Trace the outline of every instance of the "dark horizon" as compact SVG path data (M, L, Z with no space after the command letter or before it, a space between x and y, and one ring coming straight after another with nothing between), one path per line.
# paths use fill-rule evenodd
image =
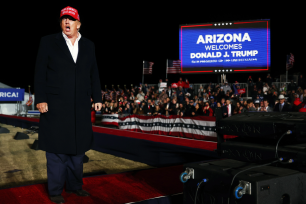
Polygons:
M270 73L273 78L286 73L285 66L286 55L292 52L296 61L293 69L289 70L289 74L298 73L305 74L301 62L302 55L299 51L301 38L295 36L302 30L301 19L295 18L296 10L288 11L286 15L272 8L267 7L255 9L257 7L245 7L253 10L244 9L234 13L234 9L219 9L206 11L202 9L207 3L201 3L194 7L190 4L184 6L180 5L165 7L165 5L159 7L155 5L151 6L146 6L142 9L129 9L127 4L121 8L115 7L100 7L89 4L59 3L38 9L33 5L28 4L15 6L15 11L18 15L10 16L9 20L4 21L4 27L8 32L1 32L2 39L5 39L3 50L5 51L4 62L0 82L13 87L21 87L28 91L28 85L31 85L31 92L33 92L35 62L37 54L40 38L54 33L61 32L58 20L61 9L68 6L78 9L82 25L80 31L82 36L91 40L95 43L97 60L102 90L105 84L109 87L113 84L117 87L118 83L122 88L125 83L129 88L131 84L138 86L142 79L142 60L155 62L153 69L153 74L143 76L147 84L158 83L159 79L166 79L166 59L179 59L178 40L179 24L191 24L243 20L271 19L271 66ZM191 83L202 83L217 82L219 74L168 74L168 79L172 82L178 81L179 77L188 78ZM268 73L255 73L227 74L228 82L238 81L244 84L250 74L256 82L259 75L264 80ZM2 19L7 19L6 14ZM189 13L183 13L186 9ZM27 20L22 19L25 15ZM193 10L189 9L189 5Z

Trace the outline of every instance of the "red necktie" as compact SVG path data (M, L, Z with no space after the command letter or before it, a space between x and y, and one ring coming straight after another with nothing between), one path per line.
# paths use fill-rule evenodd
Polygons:
M150 106L148 106L148 109L150 109Z
M229 106L227 106L227 113L229 113Z

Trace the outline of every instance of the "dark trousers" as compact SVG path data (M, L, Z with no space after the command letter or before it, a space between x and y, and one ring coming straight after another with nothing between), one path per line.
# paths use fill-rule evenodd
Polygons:
M78 155L57 154L48 152L46 152L47 164L48 187L48 191L49 195L60 195L63 190L65 182L66 180L66 191L68 190L72 191L73 190L77 190L82 189L83 181L82 182L83 172L83 160L85 153Z

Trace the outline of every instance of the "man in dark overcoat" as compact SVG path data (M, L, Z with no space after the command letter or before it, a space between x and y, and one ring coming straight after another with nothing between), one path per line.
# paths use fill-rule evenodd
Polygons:
M39 135L39 148L46 152L47 164L48 186L48 191L50 200L56 203L64 203L64 199L61 194L66 181L66 193L74 193L80 196L89 196L90 194L82 189L83 163L83 158L86 151L90 150L93 144L93 136L91 120L91 99L92 97L96 112L102 108L102 101L101 88L98 69L96 61L94 43L82 36L79 31L81 25L80 18L76 9L69 6L61 10L60 19L60 24L62 32L46 36L41 38L39 49L36 62L34 83L35 93L35 104L40 112Z

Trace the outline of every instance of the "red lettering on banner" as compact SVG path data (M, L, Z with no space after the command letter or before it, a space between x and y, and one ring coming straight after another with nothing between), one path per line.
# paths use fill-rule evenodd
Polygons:
M239 94L241 94L245 93L245 88L241 89L239 89L237 90Z

